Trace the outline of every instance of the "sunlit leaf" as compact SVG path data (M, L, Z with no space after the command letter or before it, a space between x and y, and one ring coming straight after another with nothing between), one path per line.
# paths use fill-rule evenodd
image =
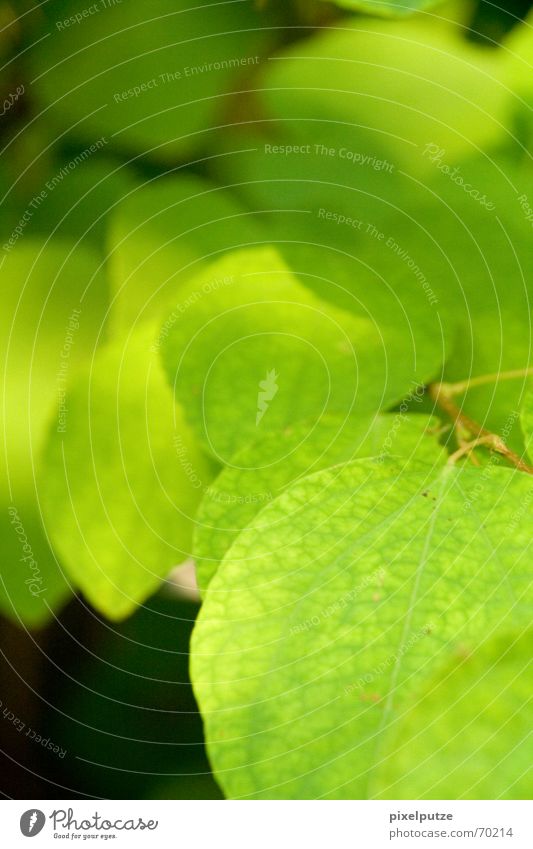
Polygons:
M531 631L490 641L471 653L464 649L451 659L438 678L428 681L423 692L397 725L390 742L386 759L382 766L377 797L393 798L407 798L432 799L491 799L497 786L499 799L530 799L529 721L532 642Z
M433 143L446 150L450 158L468 154L507 136L506 123L511 105L516 102L504 79L505 61L501 53L488 53L486 48L466 41L460 28L435 27L431 20L412 20L403 23L358 19L328 29L292 46L268 63L262 76L262 101L268 117L284 124L295 142L314 144L319 142L334 151L322 155L340 158L361 151L361 142L365 143L366 152L380 157L384 147L390 152L389 158L398 167L408 167L410 172L426 172L428 164L423 155L425 144Z
M94 607L112 619L120 619L128 615L155 590L174 565L183 562L190 553L195 509L212 474L210 465L196 446L184 422L181 410L175 406L156 355L150 351L153 335L150 326L125 342L103 349L96 357L89 372L74 383L66 398L67 414L62 428L53 430L47 449L41 487L47 530L68 572Z
M64 406L66 386L84 360L91 355L104 335L104 321L108 306L107 284L101 270L99 257L67 243L57 242L50 244L24 239L23 232L11 250L5 251L0 273L3 283L3 306L0 312L1 375L3 391L2 464L2 525L0 533L2 556L0 603L8 615L29 624L42 624L70 593L70 581L65 578L42 528L40 509L40 492L37 480L41 469L42 452L47 430L57 414Z
M252 526L237 538L212 582L193 636L193 681L205 722L210 758L222 787L231 798L372 798L380 788L380 771L397 728L430 681L503 628L520 628L531 621L532 605L528 551L533 510L531 477L520 472L493 468L480 482L480 471L468 466L438 468L412 460L408 462L362 460L315 474L293 485L259 514ZM493 799L508 788L494 769L484 784ZM414 798L418 785L410 786L408 774L390 796ZM470 775L456 775L456 795L470 788Z
M423 415L405 415L403 404L397 413L366 417L324 417L312 429L305 423L263 435L243 448L207 489L198 512L194 546L198 584L204 592L232 543L241 531L249 527L257 513L288 486L299 478L325 468L361 457L376 456L383 459L391 455L411 456L437 463L445 459L447 454L435 437L439 421ZM409 404L420 397L413 393L404 403Z
M385 16L402 16L411 14L418 11L422 11L438 4L439 0L327 0L327 2L333 2L342 7L347 9Z
M308 419L311 427L327 412L345 415L374 413L400 400L411 389L439 372L445 346L441 337L421 326L415 340L396 324L381 327L363 313L356 315L339 309L317 298L295 278L276 253L269 248L236 252L219 261L181 290L179 302L161 327L160 338L168 378L185 413L211 454L226 463L238 449L262 432Z
M433 171L422 182L396 170L376 170L361 160L343 179L331 169L335 159L323 163L314 155L265 155L264 151L243 155L246 197L254 210L272 209L264 215L272 240L297 278L321 297L349 310L363 310L381 327L392 321L408 335L418 338L422 328L442 338L446 379L452 382L494 373L494 382L471 388L462 401L465 411L487 427L505 436L516 451L524 450L516 422L524 391L524 378L512 381L499 377L502 372L524 369L531 363L532 253L530 249L533 185L527 162L506 154L457 159L435 144L428 144L424 155ZM267 182L255 182L252 156L263 157L270 165L262 172ZM276 193L290 198L283 211L273 203ZM235 181L240 155L225 178ZM254 191L261 186L262 198Z

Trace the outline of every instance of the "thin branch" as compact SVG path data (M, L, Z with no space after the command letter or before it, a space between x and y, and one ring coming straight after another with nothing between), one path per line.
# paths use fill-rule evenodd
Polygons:
M533 376L533 366L528 368L518 369L478 376L462 381L451 383L441 384L446 390L447 394L452 395L464 393L471 388L507 380L511 380L518 379L529 376Z
M475 447L484 446L502 455L513 465L521 471L533 475L533 467L524 462L518 455L509 448L501 437L489 431L467 415L457 406L450 396L450 387L456 387L462 384L454 384L437 383L429 385L428 390L430 396L441 409L451 418L459 447L457 451L450 456L449 462L454 463L458 459L466 454L470 456Z
M474 420L464 413L455 403L450 396L449 388L452 384L438 383L428 385L428 390L430 396L443 411L447 413L452 420L455 429L459 431L459 440L462 440L464 434L476 437L487 435L491 433Z
M456 463L457 460L473 451L474 448L481 446L490 444L490 436L484 436L467 443L463 443L459 449L450 455L447 462L452 465Z

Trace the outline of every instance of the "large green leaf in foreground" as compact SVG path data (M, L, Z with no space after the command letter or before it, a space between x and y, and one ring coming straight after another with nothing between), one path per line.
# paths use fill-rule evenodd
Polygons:
M66 386L82 363L93 353L104 333L103 326L108 307L107 283L101 271L99 256L60 240L50 244L26 238L3 257L0 274L2 281L2 307L0 311L0 376L2 388L1 470L0 499L0 607L13 619L31 625L43 624L68 596L70 589L43 530L40 512L37 479L40 473L42 451L49 425L64 402Z
M333 416L325 417L312 429L305 423L268 433L245 446L207 489L198 512L195 530L194 550L198 583L201 590L205 590L234 540L240 532L248 527L262 507L275 498L290 484L300 478L325 468L362 457L400 455L406 458L415 456L428 462L442 462L448 453L438 442L435 435L439 420L421 415L407 415L401 410L395 414L343 419ZM261 532L256 522L256 533Z
M417 462L363 460L315 474L290 487L258 516L253 526L238 537L212 582L193 637L193 678L205 725L210 757L219 781L229 797L278 798L369 798L380 791L380 772L398 727L429 682L503 627L519 628L530 621L532 601L528 586L533 480L521 472L492 468L479 487L479 471L467 466L438 468ZM392 795L414 798L408 775ZM496 772L490 781L491 797L507 791ZM470 779L456 775L456 796L468 791ZM495 730L500 727L499 715L494 716Z
M413 387L438 374L443 357L443 341L433 332L427 332L422 322L407 339L403 328L394 325L380 326L366 316L349 313L323 301L298 282L274 250L267 248L234 252L209 268L205 273L180 290L180 300L162 327L159 340L170 382L186 414L206 446L218 458L228 463L235 452L252 438L267 430L289 426L300 420L309 420L311 428L326 412L344 415L373 413L401 399Z
M78 380L67 395L65 419L62 432L54 431L47 449L42 484L43 501L47 530L70 575L96 609L112 619L119 619L129 614L153 592L167 573L190 554L194 513L203 488L210 480L211 468L194 443L179 408L175 406L156 355L149 351L153 339L150 327L125 342L105 349L97 356L89 373Z
M531 762L529 741L531 729L531 673L533 645L533 633L529 631L522 634L509 634L488 642L472 653L464 652L459 663L457 657L452 657L439 676L427 682L420 696L398 725L390 744L388 757L382 768L376 795L387 798L448 799L466 798L481 799L496 798L531 799Z

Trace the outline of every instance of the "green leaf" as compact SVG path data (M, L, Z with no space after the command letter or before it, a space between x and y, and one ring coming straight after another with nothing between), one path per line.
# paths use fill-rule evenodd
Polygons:
M203 488L212 476L211 466L197 448L183 420L182 412L174 403L156 355L150 351L153 340L152 329L148 327L126 340L102 350L95 358L89 372L78 379L67 394L65 419L53 431L47 448L41 486L47 530L70 575L96 609L112 619L120 619L132 613L159 585L163 577L190 555L194 515Z
M398 455L426 460L430 462L443 462L447 453L434 436L439 420L424 415L407 415L403 403L398 414L343 419L333 416L325 417L312 428L304 423L262 435L240 450L206 491L197 516L194 545L197 579L203 594L231 545L241 531L249 527L258 512L297 479L322 469L362 457ZM405 404L421 399L413 392Z
M245 210L226 192L208 181L187 175L177 178L158 181L134 193L119 206L112 224L110 236L110 273L115 296L113 303L113 327L116 332L129 331L135 323L159 319L165 310L170 310L176 301L176 291L187 277L194 276L205 263L217 258L220 254L259 239L259 231Z
M400 400L413 384L421 384L437 373L442 359L443 343L436 334L421 327L415 341L400 325L376 326L370 318L345 312L317 298L296 280L274 250L267 248L235 252L223 259L180 291L180 300L161 328L160 339L166 370L179 402L206 447L220 461L228 463L235 452L257 434L275 428L281 429L305 418L316 423L326 412L344 415L373 413Z
M530 724L532 633L527 632L490 641L471 653L463 651L451 659L438 678L428 682L420 696L398 724L391 738L386 759L382 766L377 796L387 798L448 799L491 799L497 786L499 799L530 799L530 763L529 748Z
M516 141L515 148L516 154L525 164L530 158L533 147L533 12L531 12L519 26L515 26L505 42L505 51L507 60L505 82L516 93L515 126ZM529 152L529 156L524 156L525 151Z
M487 196L494 209L485 208L478 202L472 203L467 193L444 173L440 173L438 183L434 187L444 206L449 202L458 216L454 224L448 215L449 223L440 229L440 244L461 284L461 291L456 293L457 317L462 328L444 369L446 380L452 382L484 375L495 375L494 381L481 386L473 386L459 399L462 409L486 428L502 436L516 452L523 453L524 446L518 423L519 412L527 385L527 376L506 379L504 372L526 370L531 364L531 342L533 255L530 249L531 227L517 195L517 189L527 197L533 197L533 182L528 168L502 156L493 162L483 156L461 164L461 173L464 181Z
M484 154L467 160L454 160L445 149L429 145L426 154L434 174L423 182L398 173L359 164L344 179L331 168L335 158L322 165L312 151L310 156L266 155L262 154L270 169L262 169L264 198L247 193L253 209L267 209L266 188L290 198L286 208L267 215L273 242L301 282L323 298L349 310L365 310L381 328L392 322L403 328L404 338L429 332L442 339L445 377L450 382L496 373L494 383L471 388L460 401L466 413L506 439L518 453L524 449L517 421L526 379L507 380L498 376L504 371L525 369L531 362L530 327L533 269L530 222L527 217L527 199L533 198L533 185L527 164L505 154L490 158ZM255 188L250 153L243 158L247 188ZM236 170L240 159L232 159Z
M31 54L32 92L51 125L71 139L94 142L101 137L114 148L161 159L174 159L206 146L211 128L223 122L232 89L241 87L243 78L255 71L271 35L266 17L255 10L252 3L213 4L207 0L152 0L148 7L130 2L107 6L76 21L80 13L79 3L69 0L48 24L50 37L39 40Z
M529 388L525 396L521 412L521 424L527 451L531 459L533 460L533 389Z
M264 227L270 240L300 283L325 300L343 309L370 318L383 334L401 333L405 341L431 339L442 346L442 359L449 358L464 307L464 300L453 264L441 247L441 230L452 213L439 207L429 213L421 198L421 187L399 170L372 146L359 148L360 165L316 153L313 144L309 144L309 154L276 152L276 138L255 134L243 139L227 139L235 155L224 158L225 165L220 177L229 183L238 183L239 191Z
M495 468L483 476L472 467L446 465L442 470L417 462L363 460L317 473L293 485L259 514L253 524L237 538L212 582L193 637L193 681L206 726L208 749L217 777L229 797L278 798L366 798L378 793L381 766L397 727L431 680L457 658L502 629L530 623L532 606L528 560L524 555L530 543L533 480L523 473ZM407 777L391 796L414 797ZM491 781L491 799L505 789L494 772Z
M403 329L405 339L427 331L442 339L445 377L449 382L525 368L531 363L530 327L533 269L531 249L531 223L527 218L527 204L533 204L533 186L527 163L506 154L459 159L437 143L428 143L419 153L431 170L423 179L414 179L398 167L398 162L359 138L351 144L359 159L354 164L314 149L321 124L311 123L304 153L298 150L283 123L275 124L283 136L263 135L248 136L232 149L247 151L224 159L227 182L237 182L238 169L243 168L240 190L254 211L271 210L264 215L273 243L300 281L322 298L346 309L366 311L381 328L392 322ZM498 376L492 384L471 388L460 401L465 412L487 428L505 437L511 447L520 454L524 447L517 421L525 386L524 379L507 380Z
M3 303L0 315L0 377L3 388L3 422L0 451L2 468L0 496L2 502L0 536L1 565L0 604L3 611L13 619L29 625L42 625L70 594L70 582L64 575L42 527L38 479L41 470L42 452L48 428L64 398L67 382L94 350L105 332L104 322L108 307L107 283L102 273L98 255L64 242L45 243L24 238L24 232L13 248L4 252L0 272L3 283Z
M327 2L333 2L337 5L349 9L382 16L400 17L428 9L438 4L439 0L327 0Z
M321 143L334 150L323 157L340 158L361 151L364 140L367 153L375 152L379 159L385 147L393 164L415 174L431 171L422 153L426 144L433 143L446 150L449 158L473 154L507 136L506 125L511 106L516 102L505 83L506 64L502 55L466 41L460 28L436 27L433 21L417 19L400 23L358 19L342 23L342 28L327 28L305 41L299 41L267 64L261 77L260 102L268 118L282 125L284 134L301 143Z
M531 111L531 97L533 93L533 14L530 10L528 15L507 35L505 42L505 81L517 94L517 107L525 107L523 112ZM522 97L526 102L519 102ZM531 114L528 118L531 122Z
M66 602L76 588L69 580L50 545L48 537L43 528L36 495L18 492L12 499L3 485L2 490L2 515L0 525L0 549L2 560L0 572L0 608L3 614L21 627L42 628Z

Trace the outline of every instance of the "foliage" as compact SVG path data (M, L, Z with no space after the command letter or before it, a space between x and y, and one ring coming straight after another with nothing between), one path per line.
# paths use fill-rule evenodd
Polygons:
M265 504L275 498L293 481L322 469L352 460L359 456L384 456L387 451L406 456L414 456L431 461L445 460L446 452L433 437L431 432L437 427L438 419L420 415L395 417L392 413L372 417L351 416L348 422L337 416L322 416L319 427L311 428L308 422L302 422L280 431L274 430L254 439L235 454L231 465L227 466L207 490L198 513L194 548L199 586L204 592L234 540L251 522Z
M2 433L2 544L3 562L0 600L4 611L15 618L37 625L48 617L52 609L63 602L69 591L69 583L57 562L57 555L50 547L40 514L40 492L36 479L40 471L48 430L58 411L62 414L67 384L98 344L108 306L107 283L97 255L70 244L27 240L3 260L2 272L5 283L0 332L4 415Z
M438 0L334 0L340 5L349 9L372 13L379 15L401 16L410 14L414 12L423 10L437 4Z
M531 525L533 481L519 472L496 470L471 507L467 504L478 478L474 470L446 466L440 469L414 461L377 463L370 459L314 474L288 488L237 538L213 580L199 618L193 649L193 677L206 722L211 759L229 795L259 798L372 798L383 781L380 773L394 757L388 741L426 683L455 659L456 666L500 628L526 626L531 619L531 597L526 601L529 568L524 555ZM460 796L469 787L455 777L455 790ZM517 520L516 504L531 503Z
M229 462L236 449L263 428L281 427L304 418L317 423L325 413L364 415L400 401L409 387L410 378L417 368L421 383L439 369L442 341L429 336L422 326L416 349L411 355L400 327L371 322L367 317L339 309L320 300L298 283L272 249L257 249L235 253L210 267L209 272L182 288L175 312L186 320L166 319L170 328L163 344L163 356L170 382L207 449L221 462ZM276 367L283 368L285 373L278 387Z
M0 165L3 305L0 323L3 399L0 605L5 615L23 627L45 626L78 593L128 640L137 640L137 623L173 616L174 568L194 557L203 604L192 638L192 674L216 779L229 798L298 798L525 797L526 665L531 650L531 590L527 575L533 505L533 393L531 387L533 44L531 20L515 26L500 49L486 46L491 33L467 32L473 5L357 0L313 4L170 2L103 4L85 15L72 0L34 6L0 42L6 67ZM175 682L165 663L145 710L158 711L165 677ZM196 793L217 792L201 776L203 762L193 754ZM106 702L107 733L120 735L120 721ZM188 628L178 627L175 651L187 655ZM185 792L180 781L160 782L161 795ZM92 700L74 705L83 725L91 715ZM173 709L190 711L190 702L168 697ZM113 644L106 663L119 665L120 649ZM25 84L14 98L13 74Z
M221 101L230 97L238 79L242 58L254 64L265 51L269 34L268 23L249 2L218 5L202 0L191 3L185 0L152 0L148 17L143 7L136 4L111 4L101 13L86 16L81 24L60 28L52 42L46 38L32 53L31 69L35 78L35 92L40 106L49 111L49 119L57 130L75 139L105 137L106 143L134 154L144 152L157 159L168 159L207 146L210 128L217 125ZM79 10L75 4L67 3L60 18L64 20Z
M154 591L173 566L184 561L191 553L193 518L200 496L183 467L176 445L189 456L204 481L209 481L212 470L191 438L179 408L174 405L157 357L150 353L151 336L149 332L140 332L125 343L102 349L92 362L89 372L78 379L64 400L68 411L64 432L56 427L50 438L43 463L41 489L45 522L56 550L78 586L95 606L110 618L123 618Z

